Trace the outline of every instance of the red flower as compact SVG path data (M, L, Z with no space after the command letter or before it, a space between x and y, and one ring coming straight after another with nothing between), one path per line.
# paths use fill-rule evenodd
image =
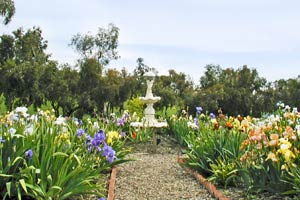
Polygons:
M135 139L137 138L137 133L136 132L132 132L132 138Z

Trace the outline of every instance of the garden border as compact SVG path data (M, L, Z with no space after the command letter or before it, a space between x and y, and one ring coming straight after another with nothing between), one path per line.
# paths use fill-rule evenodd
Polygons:
M230 200L230 198L224 196L224 194L218 190L217 189L215 185L210 182L196 171L192 169L187 167L188 166L184 166L185 160L184 158L179 157L178 156L177 161L184 170L188 172L188 173L192 175L203 185L214 198L221 200Z
M114 191L116 179L117 171L117 167L115 166L113 166L111 173L110 179L109 182L108 195L107 200L114 200Z

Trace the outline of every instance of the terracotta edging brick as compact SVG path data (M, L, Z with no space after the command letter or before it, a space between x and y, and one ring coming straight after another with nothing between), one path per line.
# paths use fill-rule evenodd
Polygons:
M116 178L117 171L117 167L115 166L113 166L111 173L111 174L109 182L108 196L107 200L114 200L114 190Z
M183 165L185 161L184 160L183 158L178 157L177 161L185 170L196 178L208 191L214 198L221 200L229 200L231 199L226 197L219 191L218 191L215 185L211 183L205 178L196 171L191 169L186 166Z

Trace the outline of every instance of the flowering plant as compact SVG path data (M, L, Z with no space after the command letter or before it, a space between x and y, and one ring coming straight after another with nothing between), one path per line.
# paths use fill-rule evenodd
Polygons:
M30 116L26 114L26 110L22 108L9 113L0 120L0 152L1 156L0 165L0 197L4 199L7 198L21 198L27 196L37 199L64 199L83 194L94 194L98 196L105 196L105 191L104 184L101 179L101 174L111 169L112 165L126 161L124 158L128 151L124 148L124 144L121 138L114 133L107 133L102 129L95 131L94 127L80 123L77 119L66 118L62 117L56 118L51 111L40 111L35 115Z

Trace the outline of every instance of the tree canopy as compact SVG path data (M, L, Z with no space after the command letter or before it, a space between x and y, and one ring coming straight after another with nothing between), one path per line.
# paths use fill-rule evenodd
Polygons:
M1 0L0 3L0 17L1 15L4 19L3 20L3 24L6 25L10 22L12 18L15 13L15 8L14 1L12 0Z

